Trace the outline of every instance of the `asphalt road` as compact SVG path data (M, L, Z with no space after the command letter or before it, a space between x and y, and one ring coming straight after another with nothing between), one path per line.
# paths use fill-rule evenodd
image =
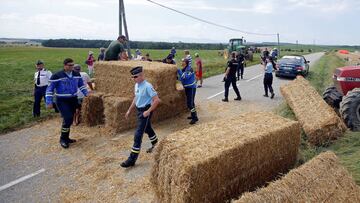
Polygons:
M66 188L90 187L92 182L87 182L92 176L86 177L87 173L91 173L91 169L102 167L99 163L106 164L102 170L106 170L108 166L122 177L125 184L119 188L127 187L140 177L149 173L151 166L151 157L144 154L140 164L132 170L126 171L119 169L119 163L128 153L128 148L132 141L133 130L121 134L114 138L104 137L98 129L94 128L90 129L96 135L92 137L80 136L80 141L72 148L63 151L58 145L58 138L60 119L53 119L28 128L6 134L0 136L0 203L7 202L51 202L64 200L60 193L68 194ZM263 97L264 92L262 83L263 77L263 71L262 66L257 65L245 68L244 80L239 80L238 84L243 101L234 101L234 91L230 89L229 105L235 105L245 109L250 108L272 109L282 102L282 97L279 91L280 85L287 83L289 79L274 78L273 86L275 91L275 96L273 100ZM223 74L206 79L202 88L198 88L196 99L198 105L207 101L221 104L224 92ZM180 127L172 121L166 121L155 125L161 137ZM317 61L324 53L315 53L306 56L307 60L311 61L310 65ZM74 133L87 132L89 129L79 127L72 129ZM105 185L97 188L98 193L109 191L105 183L101 183ZM137 198L130 198L132 202L143 202ZM103 157L108 157L107 161L96 162ZM119 198L124 197L123 193L119 191ZM81 168L85 169L79 177L79 172ZM200 119L206 120L201 114ZM184 121L184 125L188 126Z

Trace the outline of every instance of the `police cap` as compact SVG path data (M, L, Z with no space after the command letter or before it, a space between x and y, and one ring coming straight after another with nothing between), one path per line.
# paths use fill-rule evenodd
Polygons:
M133 75L135 75L141 73L143 71L143 67L142 66L138 66L136 67L135 67L129 72Z

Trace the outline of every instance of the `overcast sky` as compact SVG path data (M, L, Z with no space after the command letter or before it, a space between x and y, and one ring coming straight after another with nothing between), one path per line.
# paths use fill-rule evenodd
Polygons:
M360 45L360 30L359 21L360 1L355 0L214 0L153 0L192 15L220 24L246 31L264 33L280 33L280 40L284 42L296 42L310 44L337 44ZM33 38L72 38L95 39L116 39L118 32L118 0L0 0L0 37ZM186 42L227 42L229 38L237 38L243 36L249 41L257 42L268 41L276 41L276 36L261 36L249 35L220 28L202 23L152 4L145 0L124 0L130 38L132 40Z

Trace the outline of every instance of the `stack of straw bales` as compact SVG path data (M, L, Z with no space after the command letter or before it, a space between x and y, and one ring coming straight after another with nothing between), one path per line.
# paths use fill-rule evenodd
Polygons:
M342 135L346 131L346 126L340 118L330 106L329 106L309 83L309 82L299 75L295 80L286 85L282 86L280 89L282 94L286 100L288 104L294 112L296 117L299 121L308 137L309 142L314 145L326 145L331 141Z
M124 97L128 97L134 95L134 81L131 77L130 72L131 69L137 66L142 66L146 77L147 81L151 83L157 91L160 97L164 96L172 92L176 91L176 82L177 77L176 72L176 66L174 65L166 64L158 62L138 61L104 61L100 62L96 62L94 67L95 71L96 83L96 90L100 92L109 93L115 96Z
M243 203L284 202L360 202L360 188L356 184L350 175L343 166L341 166L338 159L334 153L330 152L326 152L317 156L297 169L291 171L281 179L270 184L269 186L252 193L246 193L238 200L233 203Z
M160 202L222 202L239 196L242 192L252 190L263 185L268 181L272 180L280 173L286 172L293 166L296 161L300 139L300 127L298 122L291 121L271 113L248 113L239 116L199 125L173 133L160 142L155 154L155 162L152 170L151 183Z
M154 113L152 121L159 121L176 116L186 111L186 102L184 90L178 89L176 82L176 66L172 65L155 62L139 61L108 61L104 62L99 62L95 63L96 89L99 93L86 98L84 102L83 113L84 121L86 125L91 126L101 124L105 121L105 125L117 133L131 128L136 126L136 117L134 112L127 121L124 117L127 111L130 106L134 96L134 87L135 83L131 76L130 71L133 67L142 66L146 77L146 80L152 84L159 95L161 102L159 106Z

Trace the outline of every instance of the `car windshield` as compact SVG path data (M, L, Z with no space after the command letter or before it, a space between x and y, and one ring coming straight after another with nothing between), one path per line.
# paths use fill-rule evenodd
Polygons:
M297 57L295 58L282 58L280 61L281 64L296 64L300 65L302 62L301 58Z

